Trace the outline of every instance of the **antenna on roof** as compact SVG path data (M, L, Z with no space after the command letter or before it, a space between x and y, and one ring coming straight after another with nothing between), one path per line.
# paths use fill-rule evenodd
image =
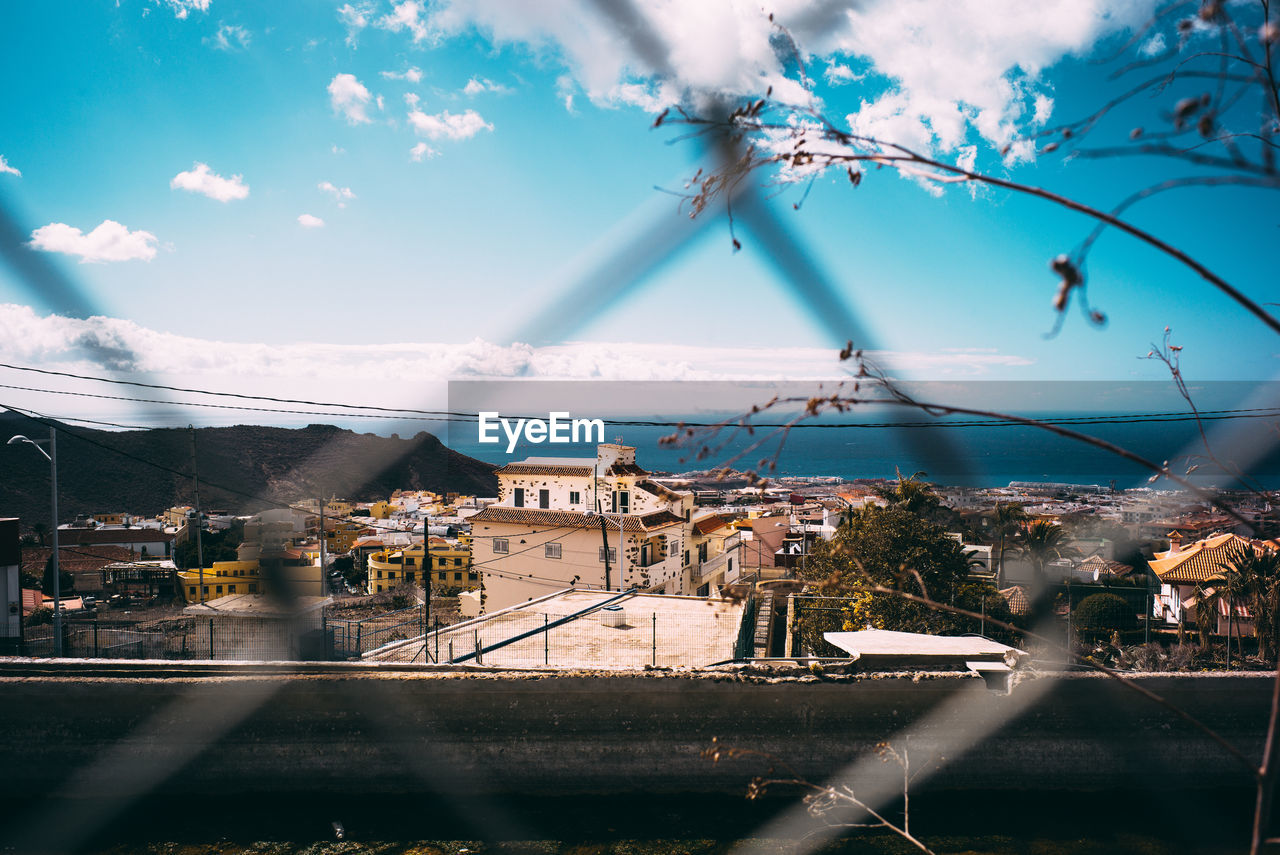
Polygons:
M621 435L616 435L614 439L615 444L622 444L623 440L623 436Z

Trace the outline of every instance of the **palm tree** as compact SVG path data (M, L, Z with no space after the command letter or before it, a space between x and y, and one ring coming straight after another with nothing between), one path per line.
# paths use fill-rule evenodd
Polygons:
M1194 590L1195 622L1201 649L1208 650L1214 623L1217 600L1221 594L1218 590L1207 591L1201 583Z
M1007 538L1012 539L1020 530L1029 517L1021 505L1011 503L997 503L991 515L992 530L998 539L997 560L997 587L1002 587L1004 578L1003 573L1003 562Z
M1075 551L1063 543L1065 532L1061 526L1044 520L1037 520L1024 532L1017 547L1018 552L1026 556L1042 577L1048 564L1052 560L1064 557Z
M1234 588L1233 595L1247 604L1253 616L1260 656L1267 662L1274 660L1277 652L1277 642L1280 638L1280 552L1273 549L1261 549L1239 543L1218 566L1224 571L1223 576Z
M941 504L941 500L933 490L930 484L922 479L928 474L920 470L908 476L904 476L899 468L895 467L897 482L896 486L879 490L880 495L887 501L889 507L901 509L923 518L929 518Z

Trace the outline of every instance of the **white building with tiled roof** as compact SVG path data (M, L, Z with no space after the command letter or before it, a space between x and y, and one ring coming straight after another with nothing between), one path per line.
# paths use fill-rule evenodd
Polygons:
M1217 534L1184 545L1180 532L1170 532L1171 548L1167 551L1154 553L1154 558L1147 563L1161 584L1158 607L1166 622L1177 624L1183 619L1183 612L1190 610L1187 620L1194 620L1194 598L1197 587L1209 589L1222 578L1223 565L1229 565L1232 555L1242 548L1258 551L1275 548L1267 542L1241 537L1232 533Z
M474 566L482 573L485 611L493 612L571 586L682 594L689 564L690 520L693 508L693 493L672 490L649 479L649 473L635 463L635 448L616 444L600 444L595 458L533 457L498 468L499 500L471 516Z

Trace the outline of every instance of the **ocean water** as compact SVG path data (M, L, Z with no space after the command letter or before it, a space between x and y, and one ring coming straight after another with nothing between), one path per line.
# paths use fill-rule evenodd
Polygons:
M894 427L879 423L828 421L784 432L763 427L754 432L700 429L675 446L659 442L677 430L673 427L625 424L605 421L605 440L636 446L638 462L648 470L675 473L726 466L780 476L838 476L845 479L894 477L897 468L907 475L921 470L934 483L967 486L1005 486L1014 481L1054 482L1127 488L1149 486L1150 468L1114 452L1030 426L976 426ZM1219 462L1208 459L1194 422L1149 422L1066 425L1158 464L1168 461L1174 472L1183 473L1196 465L1190 476L1195 483L1231 487L1239 482L1218 463L1244 473L1255 485L1269 489L1280 488L1280 433L1261 431L1246 443L1228 436L1211 438L1209 446ZM531 456L594 457L594 444L552 444L521 441L508 455L505 439L497 445L478 443L474 423L451 425L446 442L457 451L498 465ZM1045 414L1045 418L1082 417L1077 414ZM705 445L711 452L699 460L699 452ZM1165 480L1151 486L1171 487Z

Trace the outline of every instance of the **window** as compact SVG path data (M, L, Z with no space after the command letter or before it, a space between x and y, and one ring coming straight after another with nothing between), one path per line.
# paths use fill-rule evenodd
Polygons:
M251 583L249 586L249 593L254 594L252 593L257 593L257 587L256 583Z
M383 576L383 571L379 570L378 572L377 570L377 578L382 580Z
M468 573L468 577L469 581L477 581L478 579L477 573L473 571Z
M438 581L442 582L446 581L447 574L442 571L438 573Z
M416 574L411 572L405 572L404 576L407 582L414 582L416 578Z
M236 592L236 587L235 585L231 585L230 584L228 593L235 594Z
M559 559L561 558L561 543L548 543L544 545L544 553L546 558Z
M376 591L380 593L383 589L383 585L377 585L376 587Z
M494 554L505 554L509 553L509 542L507 538L494 538L492 542L493 550Z
M607 549L608 559L609 562L616 562L617 554L616 548L610 547ZM606 549L602 546L599 550L599 561L603 563L606 559Z
M698 545L698 553L699 561L703 562L707 561L708 551L708 544L704 542Z
M460 572L455 572L454 575L454 580L457 581L462 581L462 573Z
M454 567L458 567L462 566L463 562L461 557L455 557L453 560Z
M218 585L217 587L216 585L216 593L220 593L219 594L223 593L223 587L222 585Z
M614 493L614 502L615 512L625 514L630 513L629 506L629 491L621 490Z
M524 507L524 495L525 491L524 488L515 488L513 491L513 505L516 507Z
M577 505L581 503L581 495L579 491L570 491L569 496L569 503L572 505Z
M543 509L549 509L549 489L539 489L539 507Z

